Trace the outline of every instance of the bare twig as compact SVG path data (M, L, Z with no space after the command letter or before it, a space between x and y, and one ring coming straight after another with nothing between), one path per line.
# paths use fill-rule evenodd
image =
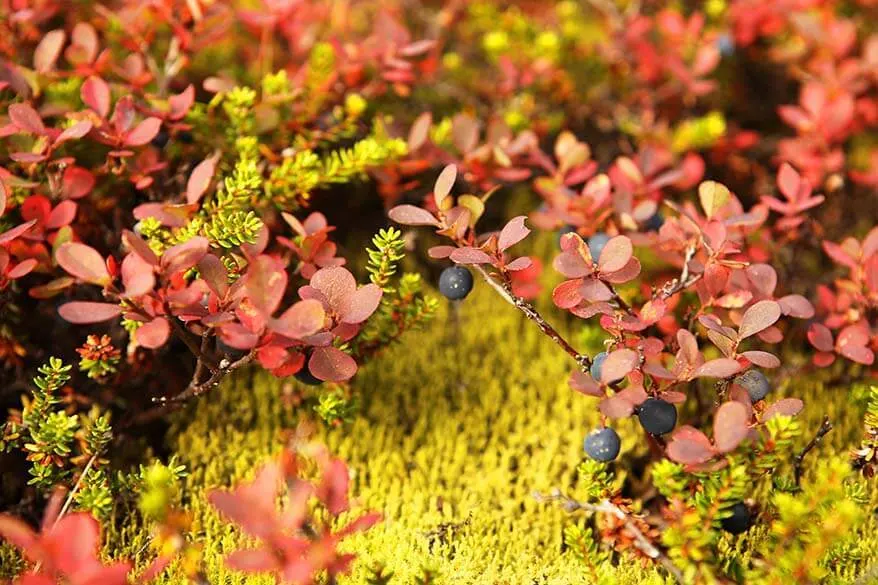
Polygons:
M824 416L822 423L815 435L794 459L794 475L796 486L800 485L801 477L803 472L802 468L804 460L808 453L813 450L826 434L832 430L833 426L828 416Z
M527 318L535 323L543 333L549 337L574 359L583 371L587 370L591 364L591 357L576 351L573 347L553 326L546 321L533 305L523 299L516 296L505 286L492 277L482 266L476 264L472 267L480 274L487 284L500 294L502 298L522 312Z
M632 538L636 547L644 554L662 565L671 573L678 583L683 583L683 575L680 569L654 544L650 541L623 510L610 501L605 499L596 504L574 500L555 489L548 495L537 493L533 494L539 501L559 501L567 512L573 512L580 510L593 513L603 513L613 516L622 522Z
M243 357L233 362L229 362L229 360L224 358L219 364L217 369L213 371L211 376L205 382L199 382L194 377L190 384L185 390L168 400L171 402L182 402L205 393L216 387L225 376L234 371L249 364L254 359L256 354L255 350L252 350Z

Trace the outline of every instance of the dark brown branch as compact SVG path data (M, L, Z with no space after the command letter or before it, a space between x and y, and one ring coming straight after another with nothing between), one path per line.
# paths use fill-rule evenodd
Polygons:
M535 307L525 300L514 295L509 288L500 283L494 278L480 265L473 265L474 269L480 274L487 284L493 288L505 300L524 314L527 318L535 323L543 333L549 337L574 359L583 371L587 370L591 364L591 357L576 351L573 347L554 327L545 320Z
M675 579L679 583L683 583L683 575L680 569L674 565L670 558L648 539L624 511L612 502L606 499L596 504L578 501L563 494L555 488L548 496L535 492L534 497L541 501L557 501L561 503L566 512L573 512L580 510L595 513L604 513L615 517L623 523L630 536L634 539L634 544L643 554L661 564Z
M795 484L799 487L801 479L803 462L808 453L813 450L826 434L832 430L833 426L828 416L824 416L822 423L814 437L809 442L794 459L794 472Z
M199 396L211 390L218 385L225 376L234 371L251 363L256 354L255 350L252 350L243 357L233 362L229 362L228 358L223 358L220 362L217 368L207 380L199 383L195 377L188 387L179 394L170 399L171 402L182 402L194 397Z

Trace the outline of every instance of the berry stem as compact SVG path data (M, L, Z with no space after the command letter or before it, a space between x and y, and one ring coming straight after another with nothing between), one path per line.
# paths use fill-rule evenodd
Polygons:
M522 312L527 318L535 323L543 333L549 337L574 359L583 371L587 371L592 362L590 357L577 351L551 324L546 321L533 305L523 299L512 294L508 287L501 284L494 278L480 265L474 263L473 268L480 274L487 284L500 294L502 298Z
M548 496L538 493L534 494L535 498L541 501L557 501L561 503L565 511L572 512L579 510L595 513L604 513L615 517L623 523L626 529L633 538L635 546L645 555L661 564L674 578L679 584L684 582L682 571L654 544L644 534L631 520L625 512L610 500L605 499L596 504L575 500L555 489Z

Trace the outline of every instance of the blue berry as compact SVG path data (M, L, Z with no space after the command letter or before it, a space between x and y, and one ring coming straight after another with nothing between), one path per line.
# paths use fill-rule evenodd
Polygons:
M168 132L162 129L155 136L151 141L152 145L160 149L164 148L167 144L169 140L169 136Z
M301 382L307 385L315 386L319 385L323 383L323 381L313 375L308 368L306 364L293 376Z
M644 222L643 227L644 231L657 231L661 228L664 223L664 218L661 213L657 212Z
M600 255L608 241L610 240L610 236L602 232L598 232L590 237L587 242L588 247L592 258L596 261L599 259Z
M754 402L764 399L770 390L770 385L768 380L764 374L759 370L751 369L737 376L733 379L733 383L737 384L747 390L751 400Z
M599 382L601 377L602 371L602 366L608 355L607 352L601 352L596 354L592 361L592 364L590 368L590 373L593 379Z
M643 428L652 435L663 435L673 430L677 419L677 411L673 404L660 399L650 398L641 404L637 411L638 418Z
M727 34L722 34L717 39L717 47L722 56L729 56L733 54L735 50L735 46L734 41L731 36Z
M439 280L439 291L446 297L451 300L460 300L464 298L469 294L473 287L473 279L472 275L468 269L462 266L452 266L445 269L441 274Z
M737 502L732 508L732 515L721 520L721 525L724 530L732 534L739 534L747 531L750 525L750 512L746 505L742 502Z
M587 455L593 459L600 462L609 462L615 460L620 451L621 443L619 436L614 429L607 427L594 430L585 437L584 444L584 450Z

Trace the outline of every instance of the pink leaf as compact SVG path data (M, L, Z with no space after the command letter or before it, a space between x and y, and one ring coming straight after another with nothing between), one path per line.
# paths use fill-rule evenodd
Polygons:
M69 166L65 169L62 181L62 197L69 199L78 199L84 197L90 193L96 182L94 175L89 171L81 167L73 166Z
M569 309L578 305L583 299L581 292L582 284L582 280L576 279L574 280L568 280L561 283L553 290L552 298L555 305L562 309Z
M438 227L440 225L437 219L429 212L413 205L400 205L391 209L388 214L391 220L401 224L415 226L434 226Z
M477 248L470 247L456 248L449 256L452 261L459 264L492 264L494 260L489 254Z
M78 122L67 128L57 137L54 143L55 147L69 140L76 140L82 138L90 132L93 126L92 122L86 120Z
M776 368L780 366L780 360L774 355L768 352L762 351L745 351L740 355L759 367L768 368Z
M430 112L424 112L416 118L408 134L407 143L409 151L413 153L419 149L425 143L429 136L429 132L432 122L432 116Z
M613 351L608 355L601 368L601 382L608 384L623 378L636 368L639 364L639 357L636 351L627 348Z
M168 100L170 108L169 117L174 120L180 120L188 113L194 103L195 95L194 86L190 83L185 90L179 94L170 97Z
M36 560L32 555L37 552L37 534L24 522L15 517L8 514L0 514L0 537L10 543L17 548L27 557Z
M787 199L792 200L797 197L801 184L801 178L789 163L783 163L778 171L777 184L780 191L785 195Z
M815 348L823 352L831 352L834 348L834 343L831 331L824 325L820 323L812 323L809 328L807 334L808 339Z
M251 572L265 572L278 571L282 569L278 557L269 549L243 549L234 551L225 557L225 564L229 567L238 571Z
M336 266L323 268L314 273L310 282L310 288L318 291L333 310L340 313L348 306L349 298L357 291L356 282L352 274L345 268Z
M197 264L204 256L208 252L209 243L207 239L200 236L196 236L181 244L179 244L165 250L160 259L161 271L168 276L175 274L179 272L188 270Z
M571 388L578 392L591 396L600 397L604 397L604 393L601 387L592 377L589 373L575 370L571 375L568 381Z
M39 135L45 134L46 130L45 126L39 114L33 107L28 104L20 103L15 103L8 106L8 114L10 119L20 130Z
M339 310L342 323L356 324L364 321L370 317L378 307L383 294L381 288L374 284L368 284L358 289L351 295L347 297Z
M248 297L254 306L262 313L263 317L268 317L276 311L284 295L288 279L286 272L275 259L261 254L252 261L247 271L245 282Z
M63 30L59 29L46 33L36 48L34 54L33 62L35 70L39 73L47 73L53 69L66 40L66 35Z
M282 314L280 318L272 322L271 328L278 333L292 339L300 339L315 334L323 328L326 315L322 304L316 300L304 300L294 304Z
M156 117L149 117L142 121L133 129L126 134L124 141L126 146L142 146L149 143L158 133L160 129L162 121Z
M809 319L814 316L815 310L812 304L802 295L793 294L785 296L778 300L782 313L795 318L804 319Z
M122 236L122 240L129 249L140 256L144 260L151 265L154 266L159 264L159 260L158 258L146 242L137 234L128 230L124 230Z
M77 212L78 205L73 201L67 200L58 204L51 212L46 220L45 228L50 229L58 229L64 226L70 225L73 221Z
M866 365L872 365L874 362L874 352L868 347L847 345L842 347L838 350L840 354L854 362Z
M431 247L428 251L428 255L432 258L437 259L441 259L448 258L452 252L457 248L453 246L440 245Z
M442 204L443 200L448 196L456 180L457 174L457 166L452 164L444 168L438 177L434 185L433 194L438 209L443 209Z
M735 360L727 358L719 358L707 362L698 367L694 372L694 377L727 378L739 372L741 368L740 364Z
M165 317L157 317L151 321L140 326L135 332L134 336L137 342L142 346L148 349L156 349L164 345L168 338L170 333L170 325Z
M713 457L714 453L713 447L708 439L704 434L690 426L682 426L674 434L667 448L667 453L669 458L679 463L688 464L698 464L703 463L709 460Z
M309 369L314 376L323 381L338 382L344 381L350 379L357 372L357 364L351 356L332 346L315 348L309 360Z
M598 262L598 269L603 273L608 273L615 272L622 269L628 264L632 257L633 251L633 246L630 239L625 236L615 236L608 241L601 252Z
M756 303L746 310L742 318L738 336L739 339L744 339L758 333L763 330L773 325L781 317L781 307L777 302L769 300L764 300Z
M794 398L784 398L770 405L763 413L762 420L766 421L778 415L793 416L797 414L803 409L804 405L800 399Z
M55 257L59 265L71 275L83 281L102 286L106 286L112 281L103 258L98 252L89 246L75 242L68 242L60 246L56 252Z
M633 411L634 405L623 397L617 394L606 398L601 401L599 405L599 409L602 414L612 419L619 419L627 417L631 415Z
M121 314L121 309L119 305L97 302L73 301L60 306L59 311L60 316L70 323L79 324L88 324L106 321L114 318Z
M155 277L153 271L153 267L136 253L129 253L124 259L121 266L121 273L126 297L133 298L145 295L152 291L155 285Z
M36 218L9 230L5 232L0 233L0 244L6 243L12 241L26 232L37 223Z
M530 229L525 226L525 222L526 216L517 216L508 222L501 231L498 240L498 250L503 251L523 240L530 233Z
M91 76L85 80L81 87L80 94L82 101L102 118L106 118L109 113L111 104L111 94L109 86L102 78L95 76Z
M525 270L533 264L533 260L529 257L525 256L522 256L506 264L506 269L515 272Z
M714 440L719 451L724 453L734 450L746 437L749 431L749 420L747 408L739 402L731 401L723 404L716 412L714 423Z
M216 163L219 157L218 154L206 159L200 162L192 172L187 183L186 197L187 203L192 204L198 202L207 190L214 175L216 167Z
M221 299L224 299L229 289L228 276L228 271L220 258L212 254L207 254L196 264L201 277L212 291Z
M9 271L6 275L10 280L15 280L23 277L31 272L38 264L38 260L31 258L22 261Z

